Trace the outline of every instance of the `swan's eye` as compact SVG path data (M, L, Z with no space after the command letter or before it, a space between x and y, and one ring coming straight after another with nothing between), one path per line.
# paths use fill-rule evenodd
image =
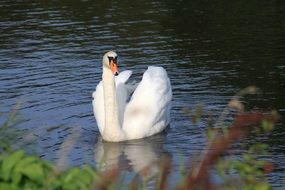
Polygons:
M109 57L108 55L109 63L110 63L113 58L114 57Z
M110 65L112 61L114 63L117 64L117 56L115 57L108 56L109 62Z
M114 63L117 64L117 56L115 56L113 60Z

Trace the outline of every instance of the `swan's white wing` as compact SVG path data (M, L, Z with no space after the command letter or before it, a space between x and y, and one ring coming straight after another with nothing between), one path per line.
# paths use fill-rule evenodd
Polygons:
M119 122L122 127L123 121L124 113L127 100L129 99L129 95L133 92L131 92L131 88L128 87L130 86L126 84L127 80L128 80L132 73L132 71L128 70L122 72L117 76L115 77L116 89L117 102L119 118Z
M122 72L117 76L115 77L116 87L117 101L119 114L119 118L121 125L123 121L123 115L127 99L129 98L129 96L132 92L132 87L129 86L131 85L126 84L127 79L128 80L132 73L132 71L128 70ZM100 81L92 95L93 97L93 110L97 123L99 129L101 134L103 134L104 127L105 121L104 97L103 88L103 83L104 82Z
M117 76L115 78L116 85L122 83L123 83L123 84L127 82L127 81L130 77L132 75L132 71L130 70L126 70L122 72Z
M156 67L150 66L144 74L142 80L134 92L132 97L129 103L127 104L124 116L123 128L129 139L140 138L152 135L156 133L160 132L169 124L170 118L170 109L171 105L172 93L170 81L165 70L161 67Z

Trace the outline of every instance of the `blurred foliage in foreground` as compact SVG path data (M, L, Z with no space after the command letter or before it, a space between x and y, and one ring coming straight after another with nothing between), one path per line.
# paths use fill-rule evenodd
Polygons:
M16 126L22 119L18 111L20 104L17 104L13 110L11 111L7 117L3 119L3 123L0 124L0 153L7 151L12 151L13 148L18 148L14 146L12 148L12 144L14 145L17 140L16 140L18 137L24 135L15 129L14 126ZM0 112L0 116L2 116L3 117L1 113Z
M25 154L23 150L19 150L14 152L10 154L1 154L0 161L0 189L12 190L29 189L90 189L91 185L96 177L95 173L90 167L86 166L81 169L77 168L71 168L71 169L61 173L58 173L53 165L35 156L29 156Z
M262 160L259 155L266 154L267 145L260 143L253 144L247 147L246 153L243 153L239 159L228 154L229 147L234 143L250 137L270 132L278 118L277 112L245 112L242 107L241 103L237 98L233 98L229 103L227 107L236 109L237 113L234 114L234 118L230 125L225 127L223 122L225 114L224 112L218 122L209 124L208 129L208 141L207 145L200 155L199 163L189 167L189 163L184 164L180 173L180 180L173 187L169 187L172 168L171 160L164 158L160 160L160 171L154 178L155 183L150 188L147 181L140 181L135 178L126 185L130 189L182 189L203 189L207 190L218 189L253 189L268 190L272 188L266 179L266 174L272 172L274 166L268 161ZM121 189L126 186L123 178L123 174L116 168L104 172L100 172L90 166L74 167L64 171L59 171L56 165L48 162L36 156L29 156L22 150L13 151L10 145L12 144L16 137L16 133L9 130L13 125L17 114L14 109L8 119L0 128L0 190L37 189L56 190L67 189L65 190L90 189ZM203 114L201 105L194 112L192 121L195 122L199 121ZM218 183L212 181L213 170L222 180ZM189 110L184 110L187 114L191 114Z

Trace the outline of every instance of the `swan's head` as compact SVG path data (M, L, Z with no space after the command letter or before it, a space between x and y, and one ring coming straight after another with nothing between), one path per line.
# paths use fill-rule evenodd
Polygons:
M103 66L111 70L115 76L117 76L119 72L118 70L117 59L118 56L117 56L116 52L112 51L108 51L110 52L105 53L103 57Z

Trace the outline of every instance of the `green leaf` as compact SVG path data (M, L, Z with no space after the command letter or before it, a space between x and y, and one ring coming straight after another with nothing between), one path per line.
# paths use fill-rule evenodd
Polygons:
M88 185L88 186L92 184L94 180L95 176L95 171L93 171L90 167L86 166L83 167L82 175L85 180L84 180L86 185Z
M63 183L66 184L70 183L75 180L77 176L80 172L81 171L77 168L73 168L70 170L69 171L65 177Z
M86 165L84 166L83 167L84 171L86 172L91 176L92 176L93 179L95 175L95 171L90 167Z
M14 183L18 184L21 180L22 175L21 171L26 167L32 163L36 162L38 160L37 157L31 156L27 157L26 157L17 163L14 170L13 171L11 176L13 181L13 183Z
M21 170L21 174L22 173L27 177L35 182L39 185L42 185L44 180L44 174L43 169L40 163L33 163L28 165L27 165Z
M21 182L22 174L19 172L13 172L11 176L13 184L14 183L15 184L19 184L20 180Z
M252 161L253 159L252 155L250 154L245 153L241 156L243 156L244 161Z
M253 188L260 190L271 190L271 187L269 183L259 183Z
M211 128L207 128L206 133L208 141L214 140L212 139L215 137L216 133L215 129Z
M81 172L78 176L78 180L80 181L85 185L89 186L92 182L92 176L90 176L87 172L81 171Z
M69 189L67 190L78 189L82 189L82 190L86 189L86 190L90 189L91 186L93 182L95 174L93 170L89 167L85 166L81 171L79 168L73 168L67 172L64 178L63 179L63 189Z
M32 181L26 181L26 182L23 187L22 189L27 190L36 190L40 189L36 183Z
M262 129L266 132L268 132L272 131L272 130L274 127L274 123L271 121L264 119L263 121L262 119L261 125Z
M55 170L53 165L48 162L44 161L42 161L42 165L45 173L48 173L56 171Z
M249 149L249 153L253 153L258 154L256 153L263 154L267 154L268 145L263 143L259 143L252 145Z
M87 188L83 188L79 185L77 184L81 182L77 181L73 181L73 182L68 184L64 184L63 189L66 190L79 190L77 189L83 190Z
M16 186L15 184L7 183L4 182L0 183L0 190L20 190L21 188Z
M14 166L23 158L25 154L23 150L19 150L21 151L17 151L7 157L3 160L1 172L2 172L2 176L4 180L5 181L9 180L11 176L11 173Z

